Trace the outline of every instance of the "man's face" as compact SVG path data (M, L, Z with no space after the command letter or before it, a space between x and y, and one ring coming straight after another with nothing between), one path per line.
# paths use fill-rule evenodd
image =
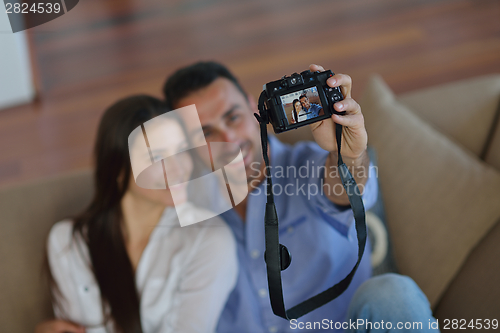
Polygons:
M240 147L243 157L248 182L259 175L263 162L260 141L260 135L259 126L253 115L257 110L255 102L251 99L247 99L230 80L223 78L218 78L208 86L192 93L178 102L174 107L175 109L190 105L195 104L199 115L203 132L190 127L189 120L186 125L190 136L196 146L198 142L202 141L204 136L207 142L230 142L235 143Z
M300 102L303 108L307 110L310 108L310 103L308 98L306 97L304 97L300 99Z

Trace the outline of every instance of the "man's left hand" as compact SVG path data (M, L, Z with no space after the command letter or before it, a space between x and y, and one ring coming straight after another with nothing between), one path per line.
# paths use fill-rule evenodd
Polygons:
M360 158L364 153L367 147L367 134L364 123L364 118L359 105L351 96L352 81L350 76L343 74L336 74L327 80L328 87L340 87L344 100L334 103L334 109L340 112L345 111L346 115L339 115L333 114L330 119L323 120L310 125L316 143L322 148L332 153L337 153L337 146L335 132L335 122L343 126L342 140L341 144L343 157L354 161ZM324 67L313 64L309 66L312 72L317 71L324 71Z

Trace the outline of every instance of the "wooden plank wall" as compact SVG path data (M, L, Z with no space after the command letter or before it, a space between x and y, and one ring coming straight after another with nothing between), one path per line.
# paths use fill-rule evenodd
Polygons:
M0 187L91 166L92 147L99 118L107 106L120 97L135 93L149 93L160 97L161 86L167 75L178 67L202 59L214 59L227 64L236 74L250 93L257 97L263 83L306 68L311 63L318 63L337 72L349 73L354 79L353 97L359 97L371 73L380 73L393 90L398 93L480 75L500 72L500 0L265 0L191 0L187 1L133 0L82 0L73 10L60 18L31 30L30 35L39 95L35 103L0 111Z

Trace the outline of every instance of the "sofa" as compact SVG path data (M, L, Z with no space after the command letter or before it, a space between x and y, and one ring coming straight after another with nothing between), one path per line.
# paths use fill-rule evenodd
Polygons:
M435 315L442 324L445 319L500 319L500 121L499 117L500 75L493 75L429 88L396 96L378 75L371 78L360 101L369 135L369 144L377 154L378 177L392 252L399 273L412 277L427 295ZM0 331L11 333L32 332L37 322L52 316L47 282L41 274L44 261L45 240L51 227L55 222L77 214L89 203L93 190L91 170L80 170L67 174L0 190ZM281 140L290 143L313 138L307 127L278 135Z

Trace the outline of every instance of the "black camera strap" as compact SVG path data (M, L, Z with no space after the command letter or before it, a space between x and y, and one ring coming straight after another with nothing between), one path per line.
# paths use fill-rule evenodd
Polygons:
M262 148L265 165L265 174L267 182L267 200L265 212L265 240L266 248L265 257L267 269L269 291L271 304L274 314L288 320L296 319L326 304L341 295L349 286L363 256L367 237L364 207L358 186L342 159L341 150L342 126L336 123L336 136L338 151L338 167L343 186L346 191L354 216L358 242L358 259L350 273L342 280L328 289L296 305L290 309L285 310L282 287L281 272L289 266L291 258L286 247L279 243L279 223L274 201L271 172L268 156L268 144L267 125L269 121L268 114L265 108L264 101L267 96L264 90L259 99L259 114L254 114L260 125Z

